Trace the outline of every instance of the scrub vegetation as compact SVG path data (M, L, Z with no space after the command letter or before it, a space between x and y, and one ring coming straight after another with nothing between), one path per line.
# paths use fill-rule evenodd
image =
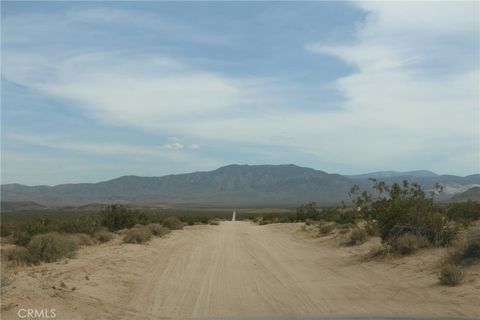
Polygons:
M108 242L115 238L116 234L121 234L124 243L146 243L154 237L163 237L172 231L182 229L185 225L202 224L207 224L215 219L216 221L231 217L231 213L208 214L193 211L189 213L185 211L176 212L171 210L150 210L145 212L140 210L134 210L119 204L106 205L106 206L98 212L70 212L53 210L49 211L36 211L23 213L2 213L1 235L3 240L14 245L2 249L3 259L15 265L34 264L41 262L53 262L65 257L73 257L80 246L91 245ZM240 221L243 215L238 215Z
M449 251L439 275L440 283L448 285L456 285L461 283L465 275L463 268L480 260L480 227L475 227L480 219L480 203L471 201L446 204L437 204L434 200L435 196L442 191L442 186L438 184L433 192L428 193L423 190L419 184L407 182L389 184L372 179L372 191L363 191L357 186L353 186L350 191L353 203L352 207L318 208L315 202L302 205L294 212L279 214L268 214L256 218L256 222L262 225L273 223L304 222L306 226L312 226L318 229L318 236L325 236L337 233L344 237L344 244L350 246L362 244L372 237L380 237L383 247L381 252L398 256L410 255L423 248L432 247L446 247Z

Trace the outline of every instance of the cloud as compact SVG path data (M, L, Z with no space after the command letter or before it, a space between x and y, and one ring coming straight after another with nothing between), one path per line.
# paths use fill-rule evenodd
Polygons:
M54 136L23 133L9 133L8 137L16 141L32 145L41 146L51 148L71 151L79 153L106 156L119 155L129 157L147 157L160 158L174 160L187 160L186 154L175 152L181 150L185 147L182 143L176 142L150 146L142 145L111 143L89 143L78 141L68 141Z
M333 43L307 43L304 48L321 59L325 55L333 56L354 67L354 72L333 82L330 86L345 98L335 110L321 105L305 109L302 92L294 79L239 76L206 69L183 60L163 54L161 50L146 53L106 49L101 46L95 50L69 50L65 53L44 51L41 44L29 51L12 45L4 47L2 75L7 79L42 94L62 100L100 122L112 125L133 127L150 132L179 136L187 140L231 145L238 144L249 145L251 150L260 154L267 148L277 148L355 170L384 169L413 169L419 166L442 172L453 170L464 173L478 170L479 95L478 36L478 3L470 2L453 3L447 2L409 3L393 2L362 2L355 5L367 12L366 20L359 24L352 41ZM94 152L159 154L168 150L198 150L198 145L174 141L157 150L121 145L78 144L71 146L55 141L57 147ZM74 11L74 18L91 24L106 23L103 13ZM22 28L17 38L15 29L9 28L10 38L34 42L31 28ZM67 25L73 16L55 16L58 25ZM49 16L37 17L44 25ZM124 19L125 12L118 11L115 15Z

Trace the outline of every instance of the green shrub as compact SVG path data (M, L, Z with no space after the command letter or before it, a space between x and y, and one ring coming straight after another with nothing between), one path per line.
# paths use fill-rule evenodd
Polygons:
M459 284L463 281L464 277L464 273L462 269L457 266L453 265L448 265L443 267L442 266L439 277L441 284L452 286L455 286Z
M99 242L104 243L109 241L114 238L114 234L108 231L104 230L100 230L94 233L94 235L95 240L96 240Z
M26 262L27 254L27 249L23 247L16 246L5 249L2 254L5 257L7 261L11 261L17 265L21 265L25 263Z
M121 205L115 204L104 207L100 212L101 222L102 226L106 227L110 231L115 231L127 228L131 228L137 223L139 219L139 215L137 211L130 210L125 207Z
M25 246L29 243L33 236L32 234L26 231L22 230L17 230L13 232L13 240L14 244L21 246Z
M480 203L469 200L466 202L452 203L448 205L445 212L446 216L455 221L468 222L474 221L480 219Z
M27 246L27 261L33 263L37 263L41 261L52 262L64 257L72 257L75 253L79 246L79 240L75 237L54 232L37 235L33 237Z
M152 223L153 224L148 224L146 227L150 230L153 236L159 236L161 237L169 233L170 233L170 229L167 228L162 226L162 225L155 223L156 224Z
M378 226L376 222L376 221L367 221L364 226L365 231L369 234L368 235L372 237L380 235L379 234Z
M405 180L402 184L394 183L389 185L384 182L371 179L374 183L375 195L365 191L355 200L355 206L359 208L362 217L370 222L375 222L378 229L379 235L384 243L389 243L396 240L400 236L404 234L415 234L421 236L427 240L432 244L437 244L437 240L447 221L446 218L434 204L433 197L428 197L422 189L420 185L416 183L411 184ZM351 191L352 195L358 191L358 187L354 186ZM436 191L441 191L441 186L437 184Z
M125 243L144 243L148 241L152 238L152 233L148 227L142 227L140 228L133 228L128 231L125 235L123 239L124 244Z
M446 246L452 243L457 237L460 231L460 229L459 225L452 221L453 222L448 222L442 229L438 235L437 240L437 245Z
M467 238L467 242L463 253L463 258L472 261L472 262L480 259L480 227L479 227L472 229L469 233Z
M329 234L335 229L336 225L335 223L327 223L319 226L319 231L320 235L327 235Z
M167 217L163 222L163 226L170 229L171 230L176 230L183 229L183 224L178 218L174 217Z
M369 239L369 236L366 230L358 228L351 231L348 241L345 243L348 245L357 245L363 243Z
M416 235L412 234L403 234L390 242L391 247L394 252L403 255L407 255L413 253L419 249L428 246L428 241L421 236Z

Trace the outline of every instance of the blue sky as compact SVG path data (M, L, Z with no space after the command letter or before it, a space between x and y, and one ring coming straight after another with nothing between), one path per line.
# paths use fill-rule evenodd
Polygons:
M95 182L130 174L150 176L214 169L231 163L260 164L293 163L330 172L349 174L373 171L426 169L441 173L465 175L479 172L479 40L478 2L95 2L14 2L2 1L2 110L1 119L2 183L53 184L72 182Z

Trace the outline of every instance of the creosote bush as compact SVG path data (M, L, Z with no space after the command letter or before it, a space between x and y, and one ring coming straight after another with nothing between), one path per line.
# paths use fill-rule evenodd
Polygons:
M456 286L462 282L464 278L464 274L463 270L459 267L454 265L447 265L441 268L439 278L441 284L452 286Z
M108 231L104 230L100 230L96 232L95 231L94 237L98 242L103 243L110 241L114 236L114 234Z
M390 242L391 247L394 252L401 255L406 255L411 254L421 248L428 246L428 242L424 237L413 234L402 234Z
M37 263L41 261L52 262L64 257L72 257L75 253L79 246L79 240L75 237L71 235L60 234L55 232L43 234L34 236L28 244L26 257L28 262Z
M447 258L447 261L454 264L467 266L472 264L480 260L480 227L477 227L470 230L464 239L458 241L452 251Z
M480 227L476 227L470 231L467 238L467 242L463 251L463 259L467 259L471 262L477 261L480 260Z
M27 249L23 247L18 246L14 246L3 250L2 254L4 258L8 261L10 261L17 265L22 265L26 263L27 253Z
M449 221L451 222L446 223L438 234L437 239L436 245L445 246L447 246L451 244L457 237L460 231L460 226L456 223L453 221Z
M93 239L90 236L90 235L83 233L76 233L71 235L76 238L80 246L81 245L90 245L94 243Z
M173 217L168 217L162 222L163 226L171 230L176 230L183 229L183 222L178 219L179 218Z
M146 227L150 230L153 236L157 236L161 237L171 232L170 229L167 228L157 223L151 223L153 224L148 224Z
M346 243L346 244L351 246L360 244L366 242L369 238L369 236L366 230L358 228L357 228L351 231L349 238Z
M105 207L100 212L100 217L102 226L106 227L110 231L114 231L126 228L131 228L138 223L139 215L137 211L130 210L123 206L117 204L113 204Z
M125 235L124 234L123 242L126 243L134 243L138 244L147 242L148 241L152 238L152 233L149 227L140 227L138 228L133 228L127 231Z

